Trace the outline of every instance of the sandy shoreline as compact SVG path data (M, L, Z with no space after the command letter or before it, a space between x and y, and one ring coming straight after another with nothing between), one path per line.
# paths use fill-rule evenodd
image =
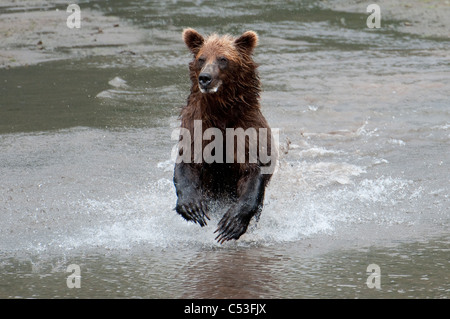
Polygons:
M125 50L131 51L133 46L140 46L145 35L145 31L127 23L118 17L106 16L101 12L88 9L82 9L81 23L83 28L77 29L71 29L66 26L67 17L71 14L66 12L66 2L55 1L5 0L0 6L1 17L0 22L0 68L7 68L35 64L50 60L80 57L91 54L113 54ZM380 0L376 2L381 8L382 21L386 19L400 21L400 25L396 27L397 31L428 37L450 38L450 0L412 0L407 3L401 1L385 0ZM324 0L319 3L323 7L338 11L366 13L366 8L369 2L360 0Z
M128 24L118 17L106 16L101 12L88 9L83 9L81 13L81 29L71 29L67 26L66 22L71 13L66 12L65 6L48 8L44 6L46 11L38 11L26 1L21 1L19 5L10 1L14 9L1 14L0 25L0 68L5 68L34 64L51 60L81 57L92 54L98 55L115 53L125 50L129 50L129 46L138 45L143 42L144 32L135 27ZM3 3L0 10L7 6Z

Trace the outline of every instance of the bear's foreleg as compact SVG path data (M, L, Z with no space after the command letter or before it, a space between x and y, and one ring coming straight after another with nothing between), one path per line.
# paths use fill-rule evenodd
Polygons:
M218 232L216 239L221 244L226 241L233 239L239 239L240 236L245 233L251 219L254 215L262 210L266 183L264 175L261 172L259 168L251 170L248 174L241 177L238 183L238 194L239 198L237 203L230 208L221 219L215 232Z
M210 220L207 214L208 209L202 195L200 177L200 169L197 165L188 163L181 162L175 164L174 175L174 183L178 199L175 210L184 218L188 221L192 221L199 224L202 227L206 225L206 219Z

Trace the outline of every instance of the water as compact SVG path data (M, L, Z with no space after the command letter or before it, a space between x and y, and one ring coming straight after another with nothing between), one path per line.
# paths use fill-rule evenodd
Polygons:
M117 29L119 36L113 44L54 45L38 64L0 69L0 298L50 298L57 297L106 298L209 298L448 298L450 294L449 265L449 154L450 129L449 102L450 82L449 39L427 38L396 32L396 21L386 21L390 28L372 31L365 27L366 15L331 11L307 1L283 3L261 1L249 3L230 1L218 5L211 2L93 1L82 4L84 15L107 16L98 23L106 36ZM280 164L266 192L265 207L260 218L239 241L218 245L213 232L221 215L215 215L205 229L185 222L173 210L176 200L172 179L173 170L171 133L178 125L178 112L190 92L187 67L190 57L180 38L183 27L193 27L203 33L213 32L238 34L251 28L260 34L260 46L254 51L263 84L262 109L272 127L280 129ZM371 289L366 285L368 264L381 266L381 289ZM81 288L68 289L66 282L70 263L81 268ZM97 26L91 26L69 36L68 42L90 37ZM64 12L64 3L28 9ZM20 13L23 8L0 7L0 14ZM45 34L44 46L59 35ZM121 24L112 29L110 22Z

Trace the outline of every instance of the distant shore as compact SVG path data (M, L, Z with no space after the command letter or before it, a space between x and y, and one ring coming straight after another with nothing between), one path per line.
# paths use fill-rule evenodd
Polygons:
M95 54L108 53L123 46L138 45L144 36L144 32L135 26L126 23L118 17L106 16L101 12L83 8L82 15L82 29L71 29L66 26L67 17L71 14L66 12L66 4L59 2L32 0L4 0L0 5L1 16L0 23L0 68L6 68L36 64L45 61L82 56L88 52L95 50ZM411 0L407 1L381 0L375 2L358 0L323 0L318 2L322 7L345 12L359 12L366 15L367 4L375 3L380 6L382 19L401 21L396 29L401 32L427 37L436 37L450 39L450 0Z

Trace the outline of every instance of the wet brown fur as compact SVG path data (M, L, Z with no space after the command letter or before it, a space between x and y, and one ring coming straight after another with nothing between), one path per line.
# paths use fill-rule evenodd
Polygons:
M253 60L251 54L258 41L256 35L251 31L243 34L256 37L255 42L250 48L241 48L235 43L237 39L227 35L221 37L216 34L207 37L197 51L193 49L194 57L189 64L189 74L192 84L190 95L187 100L187 105L181 110L181 127L188 129L194 137L194 120L202 120L203 133L208 128L213 127L221 129L225 137L225 128L255 128L258 133L258 128L267 128L271 132L268 124L261 112L259 103L261 88L260 80L257 70L258 65ZM200 70L196 65L200 56L206 56L206 64L220 56L225 56L229 61L229 67L220 75L223 82L217 93L205 94L200 91L198 81ZM249 169L256 164L242 163L240 168L241 172ZM192 29L186 29L183 33L184 40L188 42L187 35ZM246 156L248 153L248 143L246 143ZM211 141L204 141L203 147ZM192 161L194 155L192 147ZM267 140L270 144L270 135ZM271 145L269 144L269 155Z

